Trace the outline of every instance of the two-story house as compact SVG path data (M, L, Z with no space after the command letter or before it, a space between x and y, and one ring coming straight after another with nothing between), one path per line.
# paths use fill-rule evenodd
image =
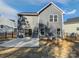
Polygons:
M63 10L60 9L57 5L52 2L51 2L42 8L37 12L22 12L18 14L19 19L18 20L18 36L25 37L37 37L37 36L41 37L52 36L59 37L63 37L63 14L64 14Z

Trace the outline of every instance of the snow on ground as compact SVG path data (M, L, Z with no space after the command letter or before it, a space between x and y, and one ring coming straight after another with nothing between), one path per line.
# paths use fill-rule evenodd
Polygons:
M6 42L2 44L0 44L0 46L5 47L39 47L39 38L31 38L33 39L25 38L16 38L18 39L11 40Z

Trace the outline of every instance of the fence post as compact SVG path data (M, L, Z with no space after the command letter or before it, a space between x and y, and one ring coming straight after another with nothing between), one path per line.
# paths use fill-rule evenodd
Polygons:
M12 33L12 39L13 37L13 31Z
M4 32L5 36L5 40L7 37L7 32Z

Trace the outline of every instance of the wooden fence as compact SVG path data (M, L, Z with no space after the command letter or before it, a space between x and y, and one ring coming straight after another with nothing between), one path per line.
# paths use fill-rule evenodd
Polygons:
M0 40L11 40L16 38L17 37L17 33L16 32L12 32L8 33L6 32L4 33L0 33Z

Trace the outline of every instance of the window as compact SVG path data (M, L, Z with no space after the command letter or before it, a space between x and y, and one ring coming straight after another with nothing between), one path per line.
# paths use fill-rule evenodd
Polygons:
M45 31L45 29L43 27L41 30L41 34L44 35Z
M77 27L77 31L79 31L79 27Z
M45 25L41 23L39 25L40 34L43 35L45 34Z
M55 21L56 23L58 18L57 15L50 15L50 21L53 21L54 19L54 23Z
M54 15L54 22L57 22L57 15Z
M60 28L57 28L57 34L60 35Z
M25 29L25 35L26 37L30 37L32 34L32 29Z
M3 28L3 25L1 25L1 28Z
M50 21L53 21L53 15L50 15Z
M33 35L32 34L32 29L29 29L29 36Z

